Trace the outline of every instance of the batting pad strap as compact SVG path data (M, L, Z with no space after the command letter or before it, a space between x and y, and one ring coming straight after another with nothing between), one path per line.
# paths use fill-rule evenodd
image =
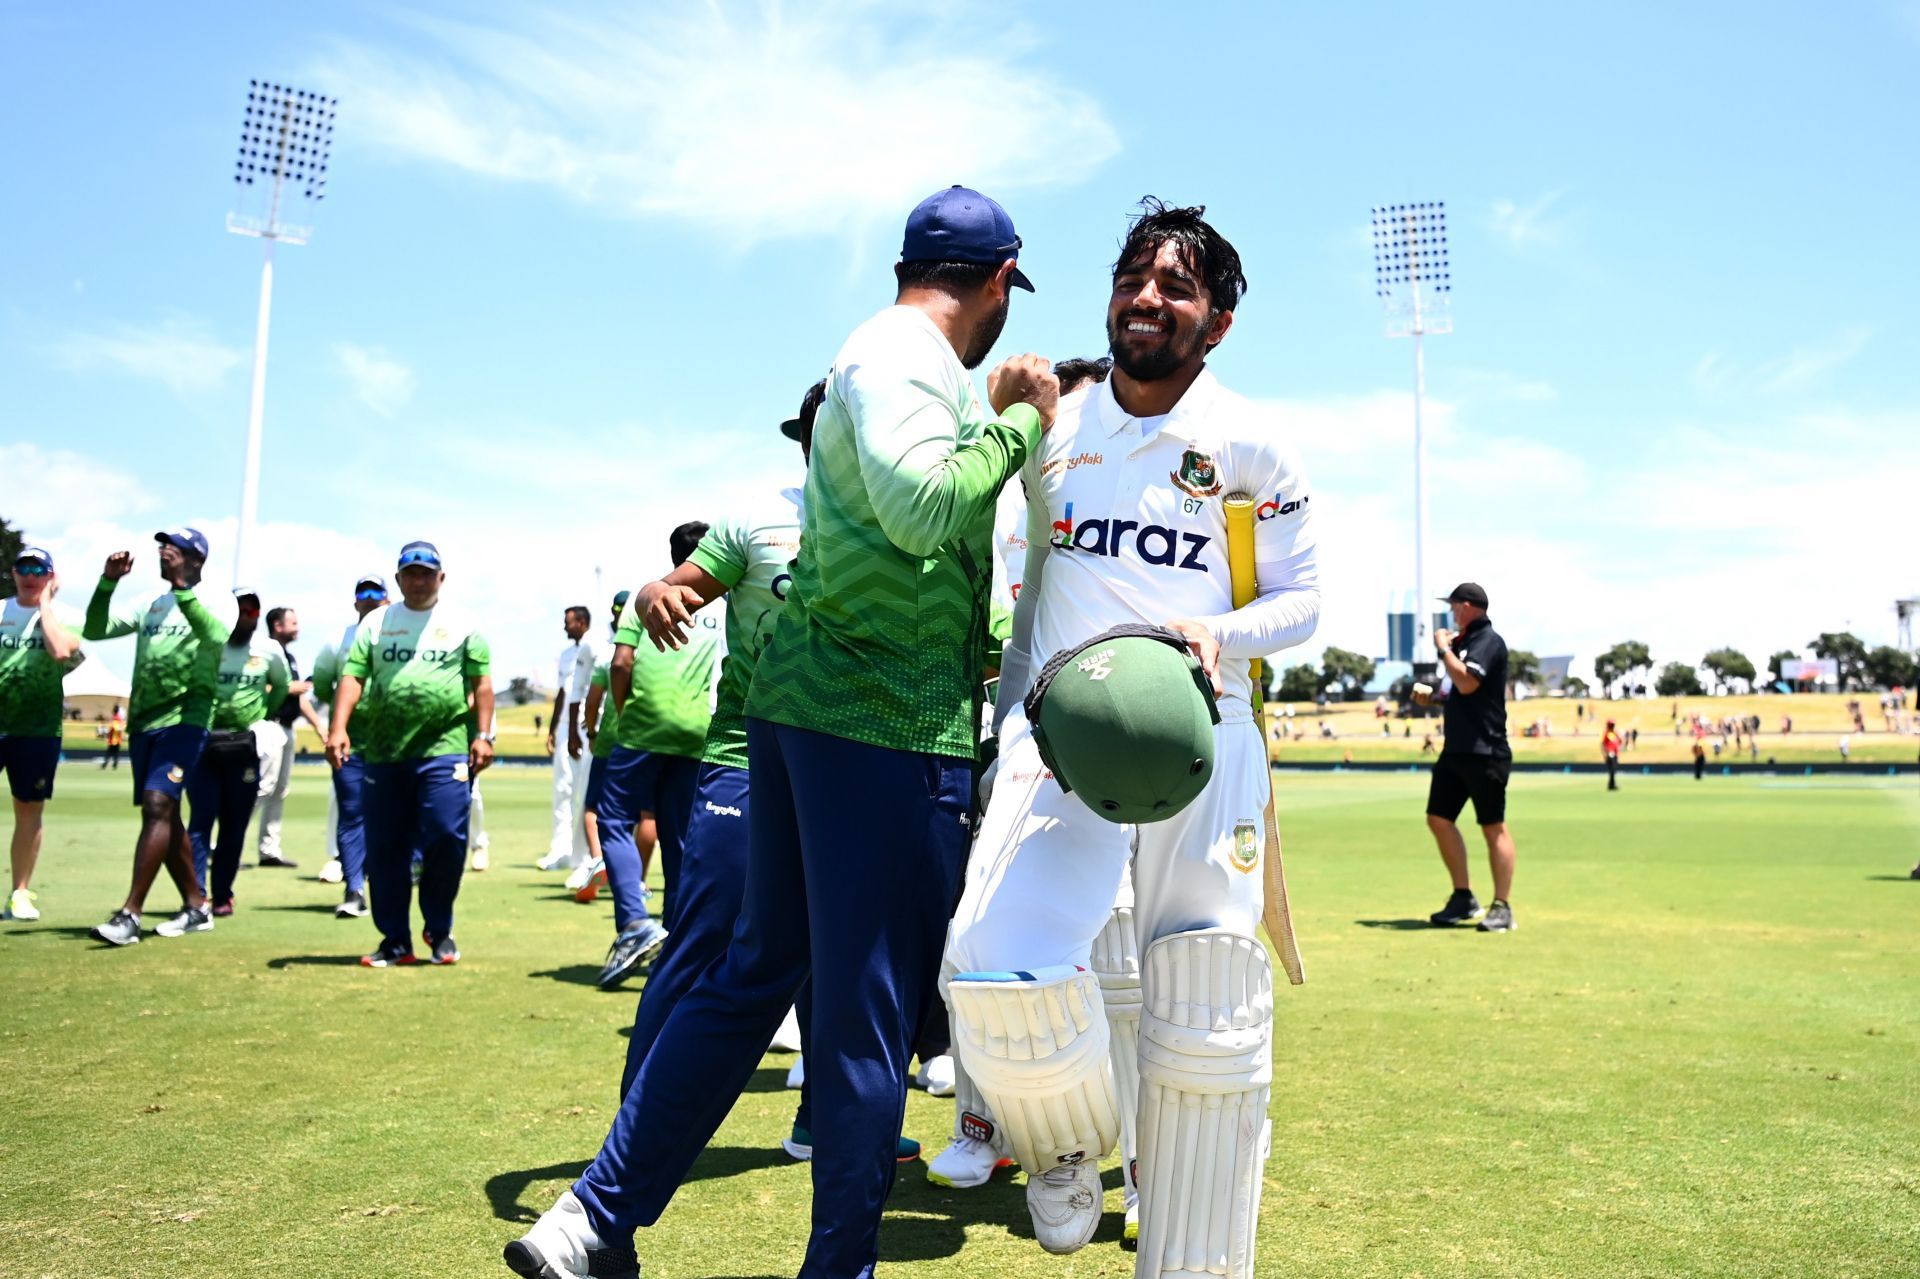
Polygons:
M1096 978L1086 970L1068 967L1024 973L963 973L950 979L947 993L954 1016L955 1050L998 1124L999 1135L1016 1160L1034 1174L1059 1165L1098 1160L1113 1148L1120 1127L1109 1053L1110 1036Z
M1138 1019L1141 1007L1141 979L1132 907L1116 907L1093 942L1090 963L1098 979L1109 1018L1129 1016Z
M1255 940L1222 930L1203 930L1163 937L1147 948L1143 968L1145 1004L1140 1031L1139 1189L1142 1209L1137 1275L1160 1279L1206 1276L1252 1279L1262 1171L1271 1137L1267 1114L1271 1075L1272 976L1265 948Z

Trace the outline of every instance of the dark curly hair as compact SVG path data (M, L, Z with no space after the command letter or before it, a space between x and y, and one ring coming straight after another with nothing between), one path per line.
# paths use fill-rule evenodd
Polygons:
M1140 201L1141 212L1132 221L1113 268L1115 277L1125 268L1151 261L1163 244L1173 243L1196 276L1204 282L1214 314L1235 310L1248 287L1239 254L1232 244L1204 219L1205 206L1172 207L1151 194Z

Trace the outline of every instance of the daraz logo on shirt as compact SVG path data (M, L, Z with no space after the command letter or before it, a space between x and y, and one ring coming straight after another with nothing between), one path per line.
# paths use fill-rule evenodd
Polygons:
M1310 502L1310 495L1303 495L1296 499L1283 502L1277 492L1272 499L1259 504L1255 512L1257 520L1264 521L1277 517L1294 514L1305 509Z
M1148 564L1208 572L1208 567L1197 558L1212 540L1206 535L1176 530L1162 525L1127 520L1096 518L1075 524L1073 502L1065 506L1065 518L1052 523L1051 545L1059 549L1117 558L1125 556L1130 548L1133 554Z

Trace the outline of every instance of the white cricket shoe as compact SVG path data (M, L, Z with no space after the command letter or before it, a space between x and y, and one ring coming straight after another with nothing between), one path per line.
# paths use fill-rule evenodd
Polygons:
M596 1234L583 1205L569 1188L523 1237L506 1245L502 1256L510 1270L524 1279L615 1279L639 1279L639 1266L631 1245L610 1246Z
M36 895L28 889L22 888L13 890L7 902L4 912L0 912L0 916L7 920L27 922L39 920L41 916L36 905Z
M933 1097L952 1097L956 1090L956 1070L953 1056L942 1054L923 1062L914 1083Z
M1121 1243L1123 1250L1137 1251L1140 1230L1137 1192L1129 1191L1125 1209L1123 1232Z
M475 872L485 872L490 869L490 853L486 847L476 847L472 852L469 864L471 870Z
M543 871L553 871L571 863L571 850L560 853L550 853L536 862L536 869Z
M790 1008L774 1035L770 1044L769 1051L798 1052L802 1050L802 1044L796 1009Z
M1013 1165L1013 1160L1003 1156L988 1142L973 1137L959 1136L928 1164L927 1179L932 1183L956 1189L975 1188L986 1184L997 1169Z
M797 1090L803 1088L805 1080L805 1064L804 1055L796 1058L786 1077L785 1088L792 1090Z
M1026 1196L1037 1240L1047 1252L1063 1255L1075 1252L1088 1243L1099 1224L1103 1195L1097 1163L1088 1162L1058 1166L1028 1180Z
M596 859L591 859L573 868L564 882L564 889L571 891L577 891L584 888L604 863Z
M316 877L319 882L334 884L342 883L344 879L343 865L338 858L329 858L318 872Z

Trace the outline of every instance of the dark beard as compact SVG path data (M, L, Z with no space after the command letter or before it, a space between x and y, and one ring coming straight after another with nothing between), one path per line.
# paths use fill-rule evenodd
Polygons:
M1162 314L1130 313L1108 322L1109 347L1116 369L1137 382L1153 382L1169 378L1197 358L1204 358L1206 341L1211 325L1183 336L1176 330L1159 350L1142 353L1123 353L1121 343L1125 335L1124 326L1132 318L1155 319L1172 327L1171 317Z
M1010 309L1010 294L1003 298L996 312L975 331L961 361L967 370L977 369L985 360L1002 334Z

